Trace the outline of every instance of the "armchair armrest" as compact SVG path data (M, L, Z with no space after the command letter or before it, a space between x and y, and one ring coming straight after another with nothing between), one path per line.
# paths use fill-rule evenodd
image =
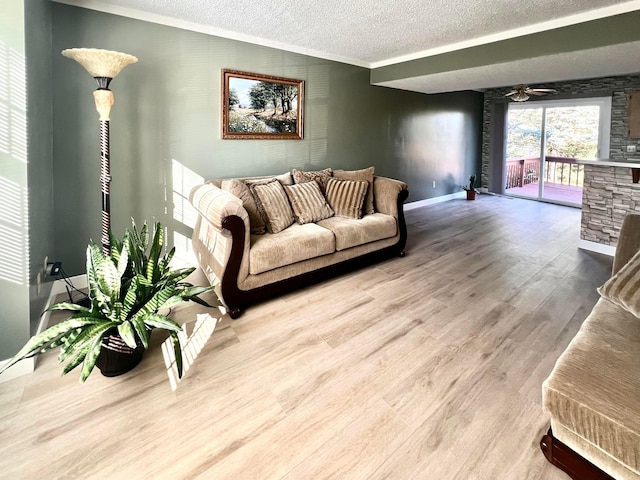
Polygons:
M402 216L402 205L408 195L408 187L406 183L393 179L385 177L380 177L376 176L374 179L374 202L376 211L382 213L396 217Z
M622 225L614 259L612 273L614 274L627 263L640 248L640 214L627 214Z
M199 214L194 228L192 240L193 250L202 269L211 284L215 286L219 297L226 303L225 297L230 297L237 288L238 283L248 277L248 253L250 246L250 233L249 217L240 200L234 196L212 184L203 184L193 188L188 198Z

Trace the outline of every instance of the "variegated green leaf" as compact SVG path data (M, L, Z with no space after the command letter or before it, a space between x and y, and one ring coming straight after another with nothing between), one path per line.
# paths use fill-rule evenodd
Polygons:
M145 349L147 349L149 345L149 331L146 326L142 317L134 317L131 321L135 330Z
M87 353L83 361L83 366L80 381L84 383L92 371L95 365L96 361L101 349L103 335L98 335L95 338L93 342L89 345Z
M160 328L175 332L182 331L182 327L171 319L165 316L160 315L156 313L150 313L141 317L145 324L151 327Z
M125 232L121 251L117 260L114 256L114 260L116 260L118 274L121 278L124 274L129 264L129 231Z
M161 272L164 272L168 270L169 266L170 263L175 253L175 247L173 247L164 257L160 262L160 266L159 267Z
M111 298L110 289L105 288L104 269L104 265L110 264L112 268L115 268L112 263L102 252L98 246L94 244L89 244L87 251L87 276L89 285L89 289L92 295L97 301L99 305L107 304Z
M106 256L99 250L97 246L94 246L91 253L91 260L94 268L96 281L97 281L100 291L110 299L117 299L120 293L121 279L117 269L110 258Z
M142 312L147 313L151 313L156 311L161 308L169 298L173 296L176 291L174 287L169 287L155 293L151 299L139 310Z
M123 305L123 310L122 314L124 318L127 318L131 312L138 298L139 288L139 284L136 277L132 280L126 293Z
M153 282L159 280L159 271L158 267L159 263L159 259L164 242L164 232L160 223L156 221L154 236L151 247L146 272L146 277L148 281Z
M163 279L163 280L168 281L179 282L185 278L193 272L196 268L192 267L188 268L173 270L167 273Z
M89 313L90 309L86 307L77 304L65 302L61 302L53 305L46 309L45 311L54 311L58 310L73 311Z
M63 371L63 376L64 375L73 369L83 361L87 353L94 343L96 338L100 338L100 344L106 333L117 324L112 323L99 325L92 326L82 332L73 345L73 348L60 355L59 360L61 363L70 357L69 362Z
M178 371L179 378L181 378L183 373L183 363L181 346L179 338L176 332L171 332L170 335L172 340L176 362L176 366Z
M118 326L118 332L126 344L131 348L135 348L137 347L134 329L130 321L126 321Z
M0 369L1 373L19 361L23 359L41 352L44 349L48 350L49 344L83 326L92 324L97 322L95 318L73 318L64 321L45 330L39 334L31 338L19 352Z
M183 302L183 300L181 296L177 295L174 295L170 297L157 309L171 308Z

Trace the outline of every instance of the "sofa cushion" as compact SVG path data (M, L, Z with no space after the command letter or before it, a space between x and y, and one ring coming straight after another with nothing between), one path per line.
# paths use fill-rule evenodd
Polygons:
M392 216L379 213L364 216L362 219L357 219L335 216L318 222L319 225L332 231L335 236L336 242L336 250L339 251L353 247L395 236L397 232L397 224L395 218Z
M255 199L259 210L265 220L268 232L274 234L279 232L290 226L294 221L293 214L287 196L281 183L275 179L265 184L251 184L250 187Z
M316 171L302 171L295 169L291 171L293 178L295 184L309 182L315 180L319 184L321 192L324 194L326 190L327 184L329 180L333 175L332 168L325 168L327 169Z
M324 255L330 254L335 251L335 240L332 232L313 223L301 225L295 224L277 234L251 235L251 247L249 253L249 273L255 275L284 266Z
M374 207L374 196L373 185L375 172L375 168L373 166L365 169L349 171L343 170L334 170L333 173L334 178L343 180L362 181L367 181L368 183L367 191L363 205L363 214L371 214L375 212Z
M264 234L266 226L263 218L259 211L256 203L248 185L237 179L226 179L221 182L221 189L230 193L241 200L244 207L247 211L250 222L250 229L252 234Z
M636 316L640 318L640 250L614 275L602 286L598 288L598 292L602 297L606 298Z
M625 465L631 470L640 475L640 360L638 354L640 350L640 323L636 317L605 299L600 299L568 347L558 360L551 374L543 384L543 407L552 417L552 423L558 423Z
M318 183L315 180L310 182L302 183L284 187L290 202L296 222L300 224L312 223L335 215L333 211L326 201L320 190Z
M326 196L328 203L334 211L335 215L358 219L362 217L362 207L368 186L367 182L330 179L327 185Z

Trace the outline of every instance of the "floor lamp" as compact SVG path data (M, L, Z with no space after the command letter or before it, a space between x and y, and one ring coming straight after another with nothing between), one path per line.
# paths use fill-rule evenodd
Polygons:
M111 107L114 102L114 94L109 88L110 81L126 66L139 60L136 57L128 54L107 50L87 48L74 48L62 50L62 55L78 62L94 77L98 84L98 89L93 92L96 108L99 114L100 130L100 144L101 158L100 179L102 195L102 223L101 240L103 252L106 256L111 254L109 235L110 227L110 184L111 180L110 171L109 136L109 118Z

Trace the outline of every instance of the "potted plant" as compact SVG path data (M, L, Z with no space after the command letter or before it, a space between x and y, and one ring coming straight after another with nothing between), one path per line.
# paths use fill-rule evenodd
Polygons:
M476 175L474 174L469 177L469 185L467 186L462 186L463 190L467 191L466 192L467 200L475 200L476 196L478 192L475 188Z
M97 245L92 242L86 249L86 266L90 305L88 307L70 303L57 303L47 310L65 310L73 313L69 318L31 338L23 348L1 369L0 373L19 361L60 346L59 362L67 362L62 375L82 364L81 381L85 381L97 364L105 376L114 376L128 371L139 363L145 350L149 345L149 335L154 328L167 329L172 340L179 376L182 376L182 349L177 335L183 328L166 315L161 314L160 310L168 309L184 301L193 301L211 308L211 305L197 296L210 291L214 287L199 287L183 281L195 268L172 269L168 266L176 249L163 253L164 235L161 223L155 222L152 242L149 245L149 231L146 222L139 233L133 220L131 231L126 230L122 241L117 240L110 232L111 255L105 255Z

